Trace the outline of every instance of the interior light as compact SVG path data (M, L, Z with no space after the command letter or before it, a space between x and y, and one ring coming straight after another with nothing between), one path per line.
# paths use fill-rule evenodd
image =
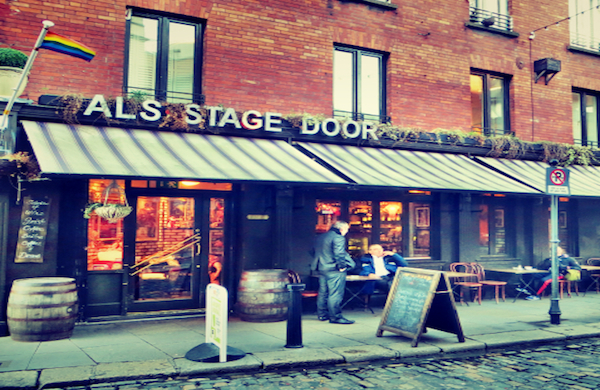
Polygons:
M183 181L179 181L180 185L189 187L194 186L196 186L200 184L200 182L196 181L189 181L185 180Z

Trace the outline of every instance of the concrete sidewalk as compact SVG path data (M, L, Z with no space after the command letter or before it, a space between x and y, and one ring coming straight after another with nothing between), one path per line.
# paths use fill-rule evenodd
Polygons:
M188 350L204 342L204 319L198 317L111 323L77 324L71 339L45 342L17 342L8 337L0 337L0 388L27 388L58 387L62 384L77 385L131 379L209 374L249 370L254 371L273 368L376 360L441 357L463 352L482 354L489 350L531 343L545 343L600 335L600 296L594 292L560 300L561 325L550 325L549 313L550 301L547 297L541 301L509 300L498 304L493 300L484 300L482 305L456 306L466 341L460 344L455 335L430 329L421 338L417 348L412 348L410 339L385 331L382 337L376 337L382 309L376 310L374 314L360 310L345 310L344 316L357 321L352 325L340 325L317 321L316 314L303 314L303 349L285 349L287 322L265 323L244 322L232 317L229 323L228 345L248 353L243 359L225 363L199 363L183 358Z

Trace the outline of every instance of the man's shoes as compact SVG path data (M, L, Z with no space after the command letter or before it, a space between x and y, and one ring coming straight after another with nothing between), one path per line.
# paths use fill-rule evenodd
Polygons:
M528 296L524 299L529 300L540 300L540 297L535 295L531 295L529 296Z
M516 287L516 291L517 291L524 294L529 295L531 295L531 293L526 289L518 287L517 289Z
M340 318L334 319L330 319L329 321L330 323L341 324L351 324L355 323L355 321L346 319L347 318L341 317Z
M320 321L325 321L329 320L329 317L327 316L319 316L318 319Z

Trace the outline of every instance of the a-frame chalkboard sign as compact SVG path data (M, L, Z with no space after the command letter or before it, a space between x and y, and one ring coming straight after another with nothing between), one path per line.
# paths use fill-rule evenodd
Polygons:
M416 347L422 334L426 331L426 327L452 333L457 335L459 342L464 342L464 337L458 316L452 291L447 275L440 271L412 268L399 268L396 273L395 278L389 293L380 324L377 331L377 337L381 337L384 331L396 333L412 339L411 347Z

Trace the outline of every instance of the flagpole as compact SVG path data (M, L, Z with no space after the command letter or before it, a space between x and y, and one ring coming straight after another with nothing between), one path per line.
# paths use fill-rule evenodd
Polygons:
M38 50L44 39L49 29L54 26L54 23L48 20L45 20L41 23L43 24L43 28L27 61L23 70L22 74L16 87L4 110L2 119L2 123L0 125L0 132L4 132L8 127L9 115L14 104L18 96L17 95L20 88L25 79L27 79L28 75L30 71L34 61L38 53ZM4 138L0 136L0 142Z

